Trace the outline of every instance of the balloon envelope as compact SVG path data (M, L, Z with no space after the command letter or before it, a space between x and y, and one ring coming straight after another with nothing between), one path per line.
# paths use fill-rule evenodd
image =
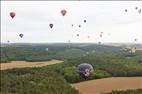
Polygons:
M88 78L94 70L92 65L87 63L81 63L83 64L78 65L78 71L81 76L85 78Z
M126 12L129 10L125 9L125 13Z
M11 19L12 18L14 18L16 14L14 13L16 12L10 12Z
M138 11L139 15L141 13L141 9L139 9Z
M63 10L61 10L62 17L63 16L65 16L67 12L64 8Z
M50 49L46 48L45 47L45 51L48 51Z
M36 45L34 44L32 44L32 48L36 48Z
M24 35L23 34L19 34L20 37L22 38Z
M52 28L53 28L53 24L49 24L49 27Z

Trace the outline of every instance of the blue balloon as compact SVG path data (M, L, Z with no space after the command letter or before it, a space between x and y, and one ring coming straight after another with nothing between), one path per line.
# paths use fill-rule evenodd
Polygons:
M32 48L36 48L36 45L34 44L32 44Z
M45 47L45 51L48 51L50 49L46 48Z

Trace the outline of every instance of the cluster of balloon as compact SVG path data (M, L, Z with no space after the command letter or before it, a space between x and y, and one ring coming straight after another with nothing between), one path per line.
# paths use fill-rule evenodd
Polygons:
M19 34L19 37L22 38L23 38L24 35L23 34Z
M137 9L139 14L141 13L141 9L138 10L138 7L135 7L136 11Z
M47 53L49 49L47 48L45 48L45 50Z
M64 8L63 10L61 10L62 17L63 16L65 16L67 12Z
M10 15L12 19L15 17L16 13L14 12L10 12Z
M138 9L138 7L135 7L135 10L138 10L139 15L141 13L141 9ZM128 12L127 8L126 10L125 8L125 12Z
M101 38L103 36L103 32L101 32L100 35Z
M49 26L52 30L53 27L53 24L49 24Z
M80 75L82 77L86 79L90 77L94 70L92 65L87 63L83 63L79 65L78 66L78 72Z

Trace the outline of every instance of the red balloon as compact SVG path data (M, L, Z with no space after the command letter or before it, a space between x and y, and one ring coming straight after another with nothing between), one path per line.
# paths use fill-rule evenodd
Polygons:
M49 24L50 28L53 28L53 24Z
M15 17L16 13L14 12L10 12L10 15L13 19Z
M63 16L65 16L67 12L64 8L63 10L61 10L62 17Z

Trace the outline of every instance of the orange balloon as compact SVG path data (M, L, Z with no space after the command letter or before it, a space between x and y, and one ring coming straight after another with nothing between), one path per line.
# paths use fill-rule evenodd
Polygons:
M63 10L61 10L62 17L63 16L65 16L67 12L64 8Z

